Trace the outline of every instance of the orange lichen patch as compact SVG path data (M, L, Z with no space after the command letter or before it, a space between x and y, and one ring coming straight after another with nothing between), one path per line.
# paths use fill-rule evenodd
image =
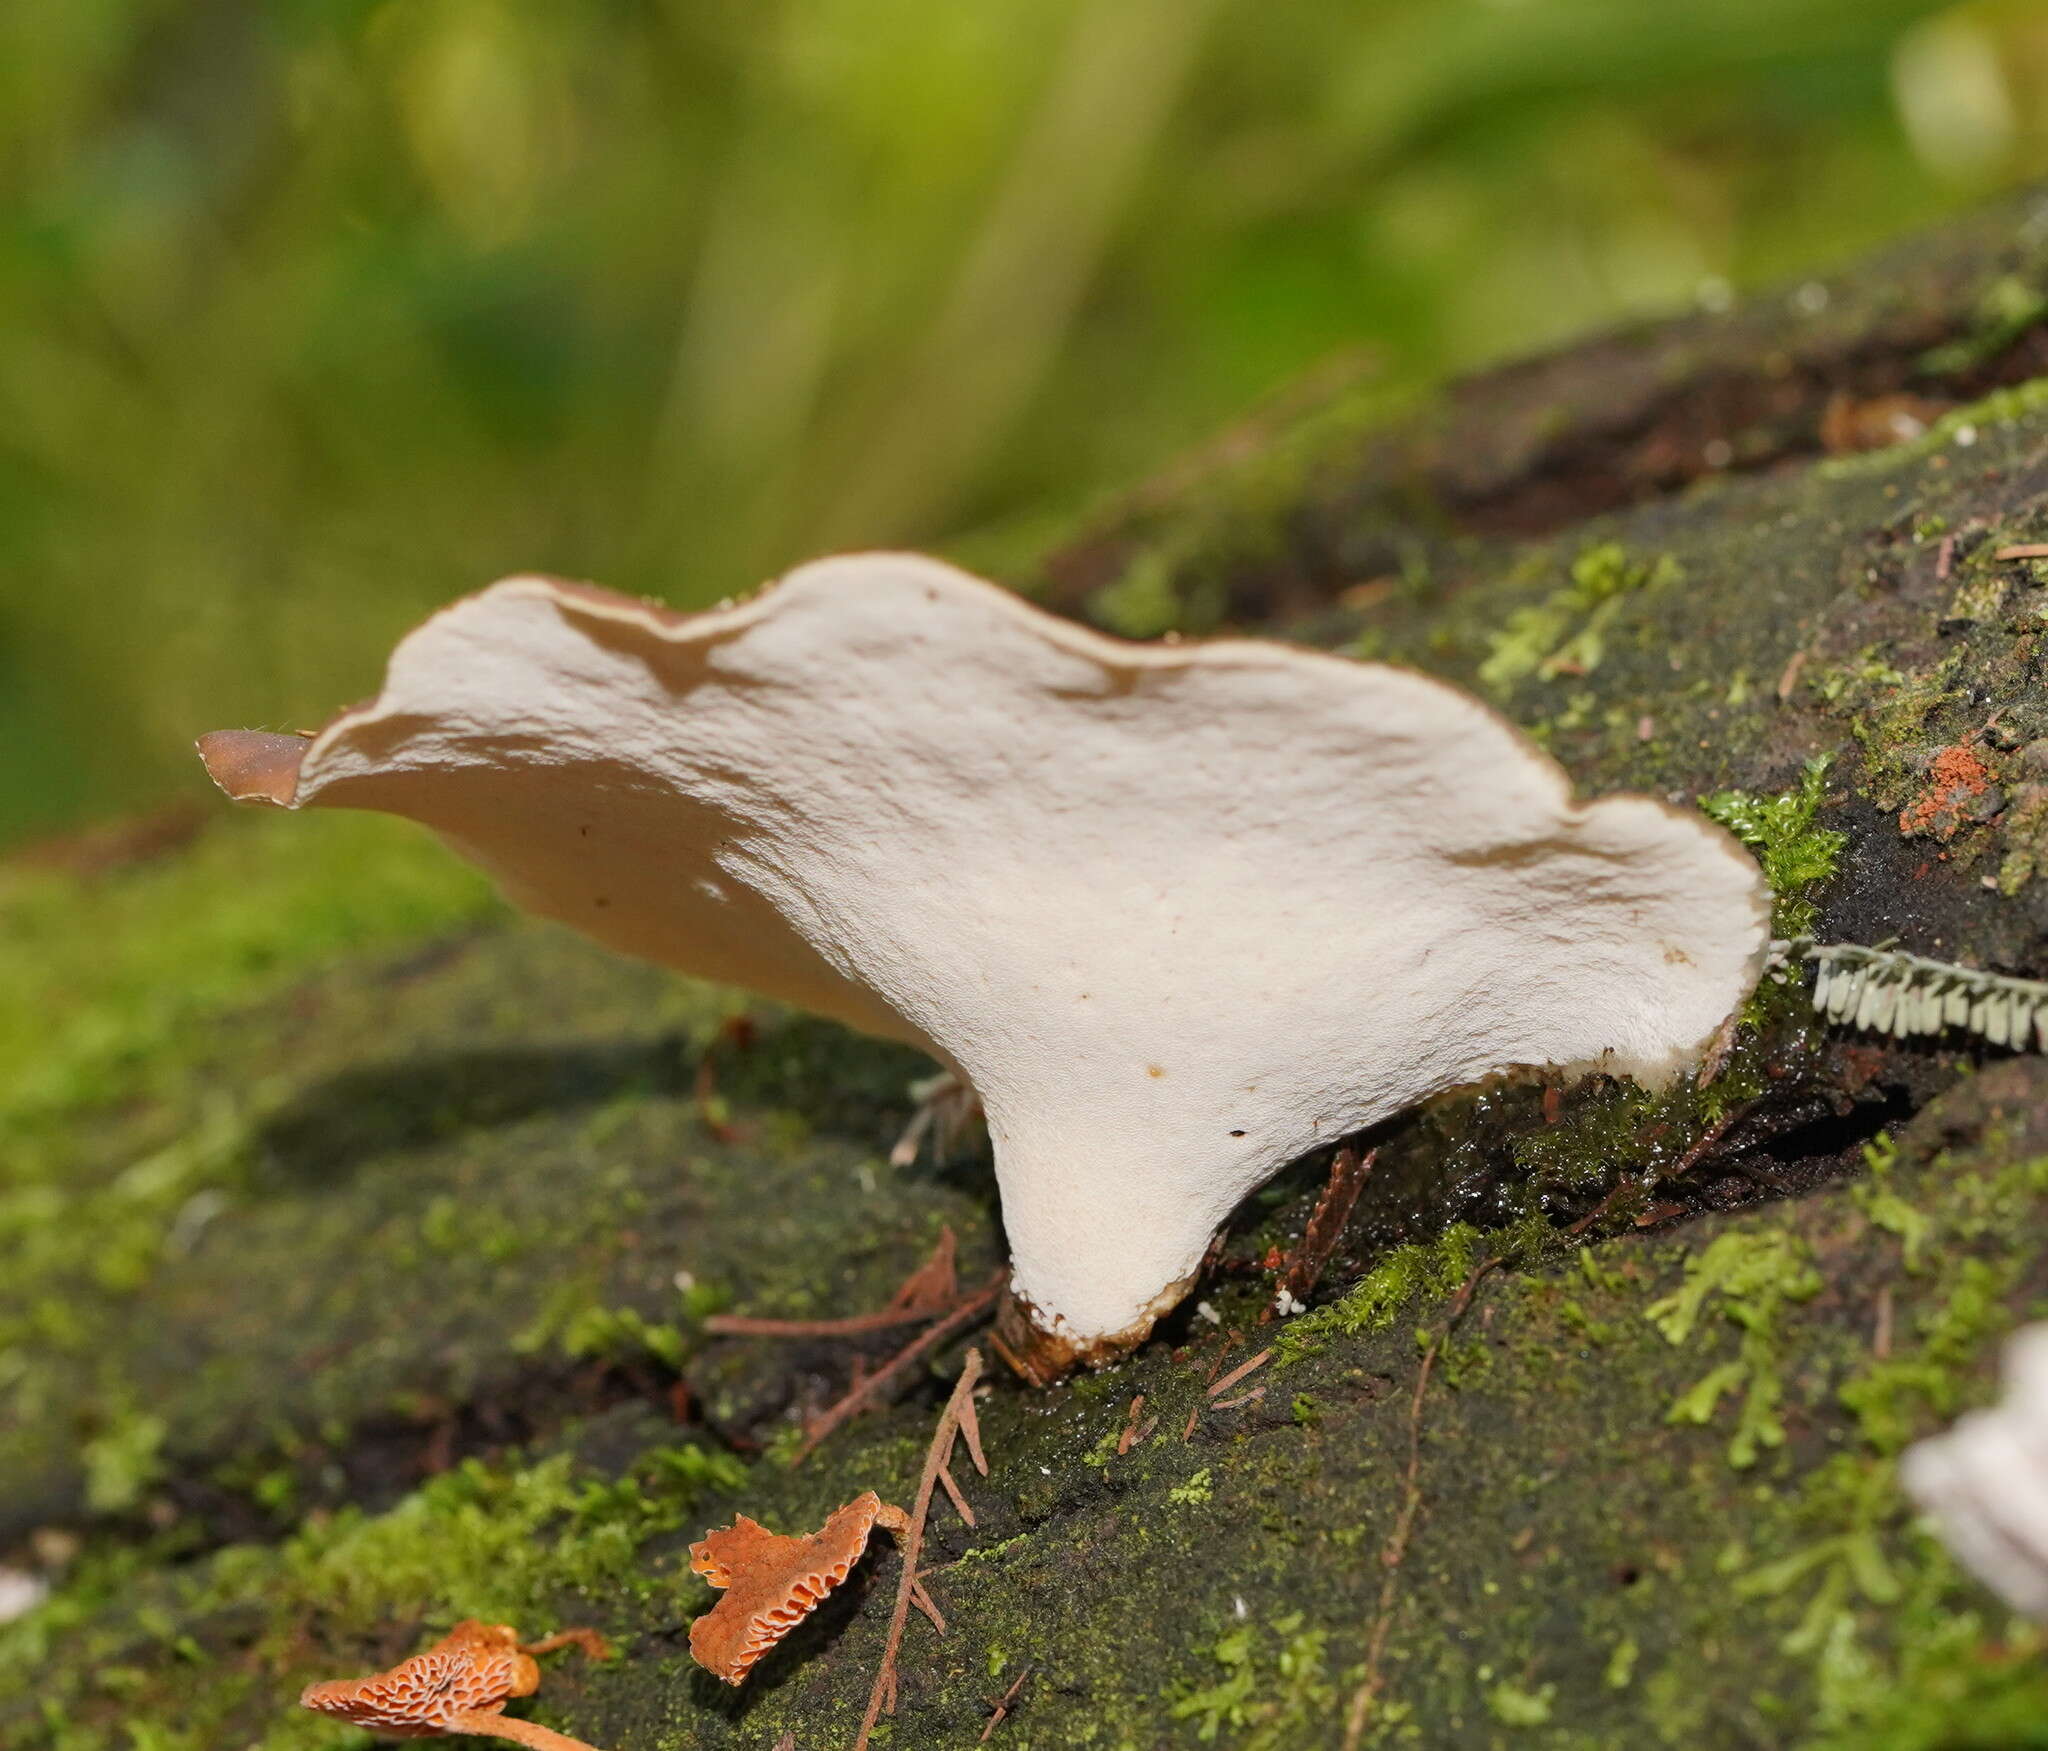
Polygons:
M740 1685L750 1668L843 1582L859 1560L876 1524L900 1532L908 1522L904 1513L868 1490L832 1514L816 1534L779 1536L743 1515L731 1527L713 1530L690 1548L692 1570L726 1593L712 1611L695 1620L690 1631L690 1648L697 1662L730 1684Z
M1928 783L1920 795L1899 814L1899 829L1904 836L1932 836L1946 843L1971 819L1976 805L1992 787L1992 773L1971 747L1960 744L1940 750L1930 766Z
M568 1630L523 1647L514 1628L465 1619L436 1645L381 1674L312 1684L301 1693L300 1705L392 1738L412 1738L454 1733L504 1738L543 1751L593 1751L592 1747L539 1725L501 1714L507 1700L534 1694L541 1678L534 1654L572 1643L601 1658L608 1650L593 1630Z

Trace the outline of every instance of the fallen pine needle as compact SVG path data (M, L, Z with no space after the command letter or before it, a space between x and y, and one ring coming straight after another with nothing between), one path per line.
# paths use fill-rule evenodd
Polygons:
M1342 1751L1357 1751L1384 1678L1380 1666L1397 1596L1399 1574L1421 1506L1422 1494L1420 1487L1422 1408L1436 1359L1468 1311L1479 1283L1504 1260L1496 1255L1479 1262L1453 1298L1444 1323L1431 1340L1423 1356L1410 1403L1408 1453L1401 1510L1379 1558L1386 1571L1367 1648L1364 1680L1354 1695L1348 1714Z
M913 1595L922 1590L918 1578L918 1563L933 1494L950 1457L955 1437L960 1431L960 1406L970 1398L983 1366L979 1351L969 1348L961 1372L935 1429L906 1528L898 1537L903 1568L881 1664L853 1751L867 1751L873 1729L883 1711L894 1713L897 1688L897 1659Z
M872 1374L862 1379L812 1423L796 1458L807 1458L823 1440L867 1405L888 1384L905 1372L918 1358L976 1322L991 1309L1008 1272L1006 1266L993 1274L984 1288L957 1306L953 1312L923 1333ZM986 1473L986 1465L978 1452L978 1435L968 1443L980 1470Z
M978 1743L986 1743L996 1729L1007 1716L1013 1703L1035 1668L1027 1665L1000 1700L993 1705L994 1711L990 1719L979 1736Z
M1268 1361L1272 1353L1271 1348L1261 1351L1220 1378L1207 1388L1209 1398L1213 1400Z

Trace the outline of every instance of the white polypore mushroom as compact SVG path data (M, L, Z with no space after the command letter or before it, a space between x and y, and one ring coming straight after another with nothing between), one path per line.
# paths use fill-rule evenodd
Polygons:
M1639 796L1576 804L1562 769L1491 711L1453 687L1409 672L1266 642L1131 645L1057 619L930 558L880 553L819 561L742 604L688 617L584 586L515 577L439 612L396 647L382 693L307 739L228 732L201 739L209 769L237 799L388 810L425 822L526 906L625 952L760 992L925 1048L972 1083L987 1111L1014 1270L1006 1333L1037 1375L1130 1346L1188 1287L1213 1233L1241 1199L1289 1161L1442 1090L1517 1066L1598 1067L1655 1081L1692 1062L1752 984L1767 937L1765 893L1755 861L1704 818Z
M1909 1494L1934 1521L1944 1541L1968 1569L2018 1611L2048 1622L2048 1323L2026 1326L2008 1340L2003 1357L2003 1396L1997 1405L1966 1414L1944 1433L1914 1443L1901 1458L1901 1478Z

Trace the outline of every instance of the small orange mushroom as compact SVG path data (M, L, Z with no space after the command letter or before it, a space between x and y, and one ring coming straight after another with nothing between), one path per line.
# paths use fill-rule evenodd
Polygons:
M363 1678L314 1683L301 1692L300 1705L392 1738L414 1738L458 1733L501 1738L541 1751L596 1751L592 1746L535 1723L501 1714L507 1700L534 1694L541 1678L534 1655L571 1642L598 1658L608 1651L603 1640L590 1630L567 1630L530 1644L520 1644L515 1628L469 1619L458 1624L438 1644L386 1671Z
M742 1514L730 1528L715 1529L690 1547L692 1569L725 1593L713 1609L692 1623L690 1649L697 1662L730 1684L739 1685L753 1665L843 1583L862 1555L875 1525L900 1533L909 1525L906 1514L868 1490L830 1515L818 1533L794 1536L777 1535Z

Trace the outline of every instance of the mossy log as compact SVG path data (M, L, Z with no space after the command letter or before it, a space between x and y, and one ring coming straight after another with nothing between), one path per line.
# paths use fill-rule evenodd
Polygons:
M390 823L221 819L186 841L72 845L0 877L5 939L30 971L8 1039L37 1049L0 1095L15 1154L0 1182L0 1566L51 1581L50 1602L0 1631L0 1742L29 1751L342 1745L347 1731L290 1707L303 1681L386 1666L462 1617L601 1629L621 1658L553 1668L527 1713L611 1751L850 1744L881 1649L896 1561L885 1549L735 1692L689 1663L687 1623L711 1602L683 1547L737 1511L794 1531L864 1489L907 1495L958 1347L796 1465L798 1421L892 1343L711 1337L709 1311L812 1318L876 1307L949 1225L971 1281L1000 1258L985 1159L889 1165L917 1057L633 965L511 916ZM1041 1392L996 1377L971 1530L942 1511L926 1550L946 1635L913 1619L891 1746L973 1743L1009 1748L2048 1746L2048 1648L1952 1566L1907 1510L1892 1465L1902 1445L1990 1395L1998 1338L2048 1303L2048 1067L1963 1033L1902 1042L1818 1023L1789 967L1764 982L1716 1079L1663 1093L1521 1082L1453 1096L1384 1129L1376 1170L1308 1314L1264 1318L1326 1163L1299 1163L1240 1214L1199 1298L1126 1364ZM1428 668L1492 697L1594 791L1636 787L1706 806L1753 839L1778 883L1782 929L2015 974L2048 975L2048 560L2015 551L2048 542L2048 200L2031 195L1841 275L1501 369L1401 411L1358 398L1257 423L1117 504L1019 585L1064 610L1132 634L1249 629Z

